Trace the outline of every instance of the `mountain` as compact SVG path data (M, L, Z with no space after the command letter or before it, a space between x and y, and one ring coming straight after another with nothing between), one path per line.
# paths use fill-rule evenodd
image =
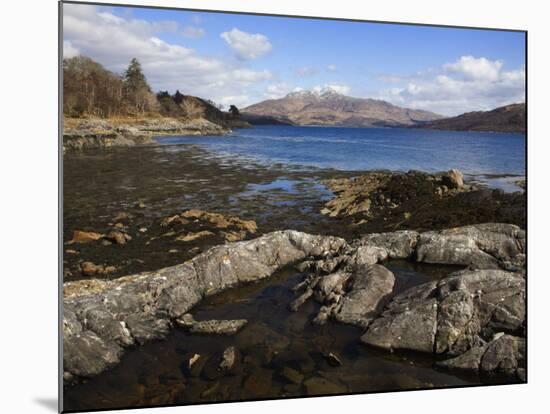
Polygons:
M326 88L319 91L305 91L293 92L280 99L271 99L254 104L240 110L246 116L258 116L269 117L285 123L300 125L344 126L353 127L388 127L411 126L442 118L441 116L427 111L402 108L381 100L357 98L343 95L330 88Z
M454 117L435 120L419 126L423 128L464 131L481 131L504 132L525 132L526 128L526 110L525 103L513 104L497 108L490 111L482 111L470 112Z

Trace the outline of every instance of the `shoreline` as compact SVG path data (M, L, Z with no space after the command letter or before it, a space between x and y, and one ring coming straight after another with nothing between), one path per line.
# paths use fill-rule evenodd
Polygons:
M139 145L148 145L157 144L153 137L162 136L180 136L225 135L231 133L233 128L246 128L251 126L247 123L238 120L228 121L223 125L201 118L187 120L165 117L144 117L140 118L114 118L110 119L94 118L79 119L75 118L64 118L65 126L63 132L63 151L76 151L84 149L97 149L117 147L129 147Z
M117 368L129 349L138 361L144 349L163 350L163 339L182 331L198 345L191 355L170 356L183 367L196 363L197 377L186 367L147 378L144 397L139 384L125 395L130 398L145 398L146 404L187 396L187 401L207 401L239 379L248 395L314 395L352 390L334 375L333 364L358 364L366 363L372 351L385 361L394 351L425 354L425 376L449 375L449 382L457 381L463 371L482 382L503 375L506 381L524 382L524 330L525 231L512 224L494 224L511 221L523 226L525 192L508 193L465 182L459 170L439 173L377 171L373 172L341 171L274 164L269 167L228 157L217 157L196 145L164 146L140 146L140 152L123 148L72 152L65 157L64 251L65 289L64 340L65 396L88 389L92 396L100 385L94 378L116 378ZM285 306L276 308L274 324L296 315L302 323L291 341L271 326L253 321L246 322L239 332L213 341L221 348L204 352L200 346L212 339L188 331L209 326L217 339L226 326L242 326L239 310L258 299L235 302L234 320L204 319L200 310L207 299L251 289L258 280L266 281L266 292L277 292L270 279L279 272L290 272L292 285L285 288ZM278 364L289 345L304 342L309 335L334 325L355 327L353 332L336 331L367 351L358 351L361 358L349 359L341 348L322 348L314 359L318 368L312 372L292 365L293 372ZM435 280L423 279L417 272L405 276L392 267L393 260L405 260L408 266L450 266L448 272ZM281 343L280 354L253 354L243 336ZM466 311L458 318L438 316L454 306ZM405 329L408 324L419 325L419 320L429 320L431 325L415 332ZM295 385L279 391L277 377ZM400 326L399 335L388 334L387 325ZM229 366L223 355L233 355L236 366ZM464 326L461 321L473 319L480 325ZM364 381L357 377L349 382L359 388ZM502 362L510 358L518 363L512 368ZM404 305L413 310L411 315L400 312ZM415 366L418 357L413 355L406 360ZM501 289L511 293L500 302ZM250 388L253 383L264 384L262 389ZM398 285L406 277L412 285ZM189 350L178 342L173 348ZM483 313L490 308L496 311L490 316ZM274 380L263 383L264 375Z

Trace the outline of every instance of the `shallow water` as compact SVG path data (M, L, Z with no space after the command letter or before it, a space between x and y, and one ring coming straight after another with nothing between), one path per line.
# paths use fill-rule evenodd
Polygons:
M192 335L176 328L166 340L148 344L128 352L117 367L88 381L65 390L65 408L69 410L174 404L331 394L384 391L471 385L498 382L498 379L482 379L474 375L458 375L433 369L435 358L430 355L402 352L392 353L366 346L359 342L361 330L352 326L334 323L318 326L310 323L320 305L312 301L307 302L297 313L289 312L288 305L296 296L289 290L305 276L287 268L271 278L249 286L228 291L208 299L194 309L193 314L197 320L246 318L249 322L236 336ZM387 265L396 275L396 292L430 280L439 279L458 267L415 264L404 261L390 261ZM241 354L241 361L236 373L221 377L215 369L217 357L229 346L235 346ZM186 363L194 353L209 356L200 375L190 374ZM294 368L302 379L301 384L292 383L282 374L285 367ZM330 352L335 354L343 361L341 366L332 366L324 355Z
M268 126L256 126L248 129L238 129L228 136L192 137L163 137L158 139L161 143L169 145L190 143L208 150L214 155L223 159L238 159L244 164L251 162L271 165L275 163L350 171L380 170L407 171L412 169L428 172L437 172L456 168L471 176L484 176L486 185L508 191L519 191L519 186L503 186L498 177L504 175L520 178L525 175L525 135L518 133L500 133L457 131L445 131L401 128L359 128ZM497 176L493 184L492 176ZM177 151L177 146L171 149Z

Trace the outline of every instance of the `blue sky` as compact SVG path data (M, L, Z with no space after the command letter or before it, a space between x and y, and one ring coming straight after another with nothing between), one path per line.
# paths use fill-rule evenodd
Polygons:
M142 61L146 76L155 90L168 89L201 96L226 105L235 104L241 107L266 99L281 97L294 90L329 87L351 96L385 99L397 105L430 110L447 115L452 115L472 110L489 109L524 99L524 34L516 32L428 27L405 25L305 19L121 7L101 7L85 5L64 5L64 55L84 54L98 61L115 72L121 72L132 55Z

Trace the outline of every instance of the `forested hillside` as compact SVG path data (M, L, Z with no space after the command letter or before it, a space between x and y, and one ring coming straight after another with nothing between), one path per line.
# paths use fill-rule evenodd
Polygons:
M167 91L161 91L155 94L148 83L138 60L132 59L127 69L120 76L106 69L100 64L86 56L77 56L63 61L63 112L66 117L76 118L92 116L101 118L124 117L167 117L188 120L203 118L215 123L222 124L235 121L239 115L236 107L230 106L230 112L224 112L213 102L196 97L182 94L179 90L172 94Z

